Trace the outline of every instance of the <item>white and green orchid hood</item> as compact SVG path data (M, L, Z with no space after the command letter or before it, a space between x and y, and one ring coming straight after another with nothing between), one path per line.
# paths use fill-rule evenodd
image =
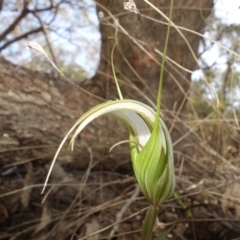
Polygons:
M59 147L52 164L46 181L48 181L49 176L54 163L63 145L71 133L75 131L70 142L71 149L73 150L74 142L77 136L85 127L87 125L96 118L106 114L111 114L117 118L127 127L129 131L131 158L135 175L143 193L147 199L152 205L157 206L169 198L173 193L175 185L174 165L172 143L169 133L164 123L161 118L156 119L156 112L148 106L140 102L132 100L123 99L123 100L110 101L98 105L87 112L77 121L65 137Z

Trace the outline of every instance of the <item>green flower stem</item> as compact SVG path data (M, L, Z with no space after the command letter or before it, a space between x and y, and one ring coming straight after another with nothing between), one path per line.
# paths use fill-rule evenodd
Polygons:
M164 48L162 62L160 69L159 87L158 88L157 106L157 116L159 116L160 112L162 96L162 87L163 83L164 69L165 63L168 47L169 38L170 34L171 24L172 15L173 7L173 0L171 0L170 5L169 19L168 23L166 36Z
M145 220L144 221L142 233L141 240L151 240L153 230L156 220L158 212L158 208L155 206L151 204L146 214Z
M120 87L119 86L117 79L115 70L114 65L113 58L114 50L117 44L118 44L118 40L115 36L114 40L115 38L115 42L113 48L111 52L111 63L113 75L115 82L115 83L119 97L119 99L121 99L122 101L123 98Z

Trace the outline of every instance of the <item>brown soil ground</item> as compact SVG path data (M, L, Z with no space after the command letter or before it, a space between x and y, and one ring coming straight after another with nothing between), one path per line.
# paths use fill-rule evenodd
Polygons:
M0 239L33 240L52 239L65 240L86 239L139 240L141 228L148 204L140 192L129 166L129 160L124 165L108 168L104 161L92 161L92 152L89 158L89 168L85 170L79 169L77 164L62 164L56 163L46 190L41 194L43 183L46 177L51 159L32 159L27 150L22 148L9 148L1 151L0 180ZM234 170L225 165L215 166L216 171L212 172L213 165L204 163L204 159L198 166L197 161L193 164L186 161L184 164L176 158L177 185L175 198L170 199L159 208L158 221L155 228L155 234L162 232L174 225L173 229L166 239L175 240L179 239L196 240L221 240L240 239L240 213L237 195L240 190L239 183L236 179ZM112 162L109 156L104 156L106 161ZM235 197L235 201L231 200L229 196ZM230 178L232 184L228 185Z

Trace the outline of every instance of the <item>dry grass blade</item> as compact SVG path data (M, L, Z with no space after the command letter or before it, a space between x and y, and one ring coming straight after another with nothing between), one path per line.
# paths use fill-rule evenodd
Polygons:
M45 51L37 42L33 41L29 41L28 44L29 47L44 55L50 63L59 74L66 80L71 84L82 91L83 92L93 97L102 101L106 100L93 94L87 91L83 88L77 85L67 78L59 69L55 64L50 58Z
M129 207L130 205L136 198L139 194L140 193L140 189L138 185L136 185L135 190L130 198L126 203L126 205L125 203L119 212L118 212L116 216L116 221L114 222L118 222L122 219L124 214ZM111 240L114 235L117 230L118 232L119 224L116 224L111 231L109 235L108 240Z
M28 207L30 199L30 195L32 191L32 188L29 188L27 187L33 185L35 181L35 177L33 171L33 167L31 162L30 162L26 164L27 173L24 180L24 186L23 190L21 194L21 204L22 204L24 208Z

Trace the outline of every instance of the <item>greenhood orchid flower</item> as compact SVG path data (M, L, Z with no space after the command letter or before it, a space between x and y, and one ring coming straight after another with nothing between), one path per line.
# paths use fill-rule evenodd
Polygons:
M62 147L70 134L75 130L70 143L71 150L73 150L75 140L77 136L85 127L88 124L96 118L105 114L111 114L121 121L127 127L129 131L131 158L135 175L143 193L149 202L156 207L171 196L175 187L175 181L173 157L173 152L171 140L169 133L164 123L160 118L157 125L154 125L156 117L156 112L148 106L140 102L132 100L123 99L121 100L111 101L100 104L96 106L84 114L73 126L63 140L58 149L55 156L46 180L47 182L50 175L51 170Z
M56 153L47 176L42 192L44 192L51 173L52 169L60 151L70 134L74 133L69 143L72 151L73 149L75 140L78 134L93 120L105 114L110 114L120 120L128 128L130 148L132 163L135 175L142 191L150 205L143 224L141 240L147 240L151 238L158 211L158 206L166 200L172 195L175 188L175 181L173 155L172 142L168 131L164 123L160 117L162 93L162 89L165 58L167 51L168 41L170 33L170 28L173 24L171 20L172 16L173 0L171 0L170 12L168 20L169 20L160 73L157 101L157 111L138 101L123 99L114 68L113 57L114 48L117 44L117 39L115 35L115 42L111 54L111 63L116 86L120 100L106 102L98 105L91 109L82 116L77 121L64 138L61 143ZM41 47L31 42L31 46L44 54L56 70L63 76L64 76L58 69ZM129 1L124 5L135 5L134 1ZM166 232L155 239L163 239L166 234ZM149 1L143 0L154 7ZM116 143L113 147L117 145Z

